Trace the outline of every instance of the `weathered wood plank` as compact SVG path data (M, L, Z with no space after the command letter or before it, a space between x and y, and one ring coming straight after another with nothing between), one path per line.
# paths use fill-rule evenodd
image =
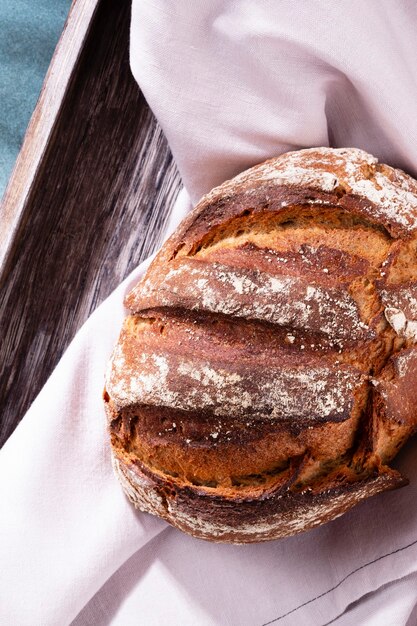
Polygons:
M19 172L25 174L25 167L34 168L31 185L18 189L19 181L13 178L4 202L17 197L23 211L14 224L1 279L0 319L2 338L0 346L0 405L2 409L0 444L6 440L33 400L76 331L91 312L130 271L159 245L166 220L179 189L179 178L166 142L131 75L128 63L129 1L101 0L85 33L66 40L65 46L77 45L82 48L50 130L45 150L35 167L32 160L36 158L26 144ZM50 72L38 108L45 106L48 89L54 89L55 72ZM34 115L41 118L43 111L37 110ZM36 140L28 136L25 143Z
M72 5L42 88L38 102L27 129L24 143L17 158L11 178L0 207L0 218L2 227L0 231L0 268L3 268L10 249L14 244L14 237L20 222L25 216L25 208L36 173L41 163L71 79L74 73L95 12L100 0L75 0Z

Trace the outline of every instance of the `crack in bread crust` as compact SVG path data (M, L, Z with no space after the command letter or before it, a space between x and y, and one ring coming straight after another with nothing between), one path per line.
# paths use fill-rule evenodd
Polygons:
M371 477L367 480L353 482L345 485L335 483L327 490L315 493L307 490L301 493L295 494L288 492L285 484L279 484L260 498L256 493L239 500L233 499L229 501L225 498L193 486L182 487L168 482L164 478L138 462L132 465L113 456L114 469L125 490L126 494L134 505L144 511L157 515L178 528L196 537L222 543L251 543L271 540L289 536L316 527L341 515L364 499L386 490L397 488L408 483L397 472L390 470Z
M365 497L404 484L405 479L387 465L417 427L417 400L413 399L417 375L417 261L417 183L402 172L377 163L376 158L354 149L335 150L322 148L291 153L257 166L209 193L163 247L140 283L127 295L126 304L132 313L126 320L106 377L105 401L116 468L129 498L140 508L161 516L176 526L199 537L225 541L260 541L296 533L334 518ZM245 518L248 501L253 515Z

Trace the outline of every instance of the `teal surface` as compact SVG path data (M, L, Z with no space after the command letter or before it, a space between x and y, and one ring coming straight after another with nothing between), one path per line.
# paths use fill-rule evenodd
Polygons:
M31 115L36 104L43 81L70 7L71 0L0 0L0 198L3 193L21 145Z

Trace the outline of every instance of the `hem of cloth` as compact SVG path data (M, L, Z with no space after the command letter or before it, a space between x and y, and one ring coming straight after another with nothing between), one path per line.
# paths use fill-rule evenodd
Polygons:
M392 583L412 573L417 571L417 536L415 540L388 552L384 552L370 561L364 563L346 574L334 585L282 614L263 622L260 626L294 626L295 620L300 624L314 624L318 626L327 626L343 614L351 604L358 601L362 597L377 590L385 584ZM384 567L383 572L378 571L380 563L391 557L398 557L393 559L390 567ZM348 581L350 585L348 589L343 584Z

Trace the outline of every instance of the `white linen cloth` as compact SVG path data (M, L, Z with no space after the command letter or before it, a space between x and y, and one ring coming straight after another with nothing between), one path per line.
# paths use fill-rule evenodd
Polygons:
M102 304L79 332L25 418L0 453L1 551L0 624L7 626L103 625L243 625L275 624L279 626L339 624L415 625L417 621L417 441L410 441L397 460L398 467L412 480L408 487L371 498L337 520L305 534L275 542L244 546L217 545L188 537L155 518L131 508L112 473L101 397L104 370L123 318L122 296L147 267L145 262ZM213 186L249 166L290 149L321 145L354 146L366 149L388 163L417 174L417 5L411 1L370 0L308 1L134 0L131 45L132 70L165 132L192 202ZM185 190L176 204L170 228L191 208Z

